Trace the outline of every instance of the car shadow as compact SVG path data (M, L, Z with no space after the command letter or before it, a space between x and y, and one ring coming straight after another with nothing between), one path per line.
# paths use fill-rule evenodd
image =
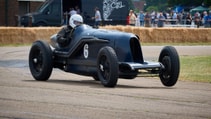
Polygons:
M56 79L53 79L49 80L46 82L59 84L68 85L74 85L83 86L87 86L99 88L103 88L103 87L100 82L101 81L89 80L70 80L72 79L68 80L70 79L66 80L60 80Z
M59 84L66 85L74 85L83 86L95 88L107 88L103 86L100 81L92 80L73 80L69 79L71 80L67 79L69 80L59 79L51 79L47 81L44 81L42 82L49 83ZM113 88L117 88L132 89L173 89L176 87L165 87L161 85L157 86L144 86L130 85L120 84L116 83L118 84ZM43 81L30 80L24 80L22 81L29 82L41 82Z

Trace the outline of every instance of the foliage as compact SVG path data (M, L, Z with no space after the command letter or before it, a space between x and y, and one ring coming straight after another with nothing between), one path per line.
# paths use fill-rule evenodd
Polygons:
M145 10L148 12L154 11L158 11L158 7L156 6L150 6Z
M166 9L168 4L167 3L168 0L146 0L146 5L145 10L148 11L162 11Z
M198 6L203 5L208 7L211 6L211 0L168 0L168 4L171 8L172 7L176 5L191 6Z
M146 4L145 9L147 11L155 10L156 11L163 11L168 9L166 8L178 6L179 5L189 7L203 6L207 7L211 7L211 0L146 0Z

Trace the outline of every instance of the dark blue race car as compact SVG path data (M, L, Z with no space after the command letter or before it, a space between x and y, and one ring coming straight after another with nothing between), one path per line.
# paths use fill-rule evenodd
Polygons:
M160 77L162 84L166 86L171 86L175 85L178 79L179 75L180 67L180 63L178 54L175 48L171 46L165 46L162 50L160 54L158 62L152 62L144 60L140 43L139 37L131 33L127 33L113 30L95 29L87 25L80 25L73 30L71 43L69 43L67 47L60 47L56 41L57 39L55 34L51 38L51 42L49 45L47 42L40 40L34 42L30 50L29 57L29 65L31 73L34 78L39 81L44 81L48 80L52 72L52 68L58 68L64 71L81 75L90 76L96 80L100 80L102 84L106 87L115 87L119 78L129 79L133 79L138 76L155 76Z

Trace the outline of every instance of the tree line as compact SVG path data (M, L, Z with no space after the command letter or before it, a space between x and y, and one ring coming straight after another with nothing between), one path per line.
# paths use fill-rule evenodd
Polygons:
M211 7L211 0L146 0L146 2L144 10L148 11L152 11L153 10L158 11L169 10L176 6L183 6L187 8L191 8L199 6L210 7Z

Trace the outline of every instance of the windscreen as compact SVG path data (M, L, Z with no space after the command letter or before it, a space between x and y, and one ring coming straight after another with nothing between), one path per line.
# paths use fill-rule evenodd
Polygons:
M41 7L38 7L36 11L39 12L43 12L46 8L48 5L49 4L51 3L49 2L53 0L46 0L46 2L44 2L44 3L39 6Z

